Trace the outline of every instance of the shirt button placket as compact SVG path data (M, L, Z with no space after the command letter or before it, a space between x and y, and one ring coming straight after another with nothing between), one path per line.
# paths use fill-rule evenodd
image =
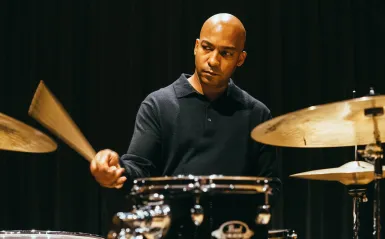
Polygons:
M210 117L210 116L209 112L211 107L210 104L209 104L206 109L206 115L207 121L211 122L212 120Z

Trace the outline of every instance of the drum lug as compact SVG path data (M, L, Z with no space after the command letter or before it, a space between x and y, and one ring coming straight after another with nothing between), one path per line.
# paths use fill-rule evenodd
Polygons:
M133 237L132 231L128 228L121 228L120 232L118 234L117 232L113 230L109 231L108 236L107 234L107 239L132 239Z
M257 215L255 221L257 225L265 225L269 224L271 216L270 210L270 206L268 205L264 205L259 207L258 206Z
M298 235L297 234L295 231L296 230L290 230L289 235L288 235L290 239L297 239Z
M196 226L200 226L202 223L204 219L204 212L203 208L200 204L200 196L202 196L198 193L196 193L195 196L195 202L194 206L190 209L191 214L191 218L193 222Z
M195 204L193 208L191 208L191 216L193 223L197 226L201 225L204 219L204 211L202 206L198 204Z

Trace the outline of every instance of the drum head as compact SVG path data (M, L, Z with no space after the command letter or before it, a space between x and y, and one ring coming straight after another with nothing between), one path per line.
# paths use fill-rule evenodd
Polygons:
M29 230L13 230L9 231L0 231L0 238L19 239L26 239L30 238L37 239L103 239L103 237L96 235L77 232L71 232L51 231Z

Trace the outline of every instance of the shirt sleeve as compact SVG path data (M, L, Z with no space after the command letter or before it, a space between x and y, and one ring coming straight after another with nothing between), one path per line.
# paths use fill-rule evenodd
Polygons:
M262 177L272 178L272 195L270 203L274 205L281 191L282 183L280 179L279 166L279 157L278 150L275 146L269 145L264 144L259 142L255 142L254 150L256 151L255 154L258 157L255 159L256 164L255 168L257 171L255 176ZM258 111L259 117L259 123L262 123L273 118L269 110Z
M139 109L136 117L133 135L128 149L126 153L120 157L120 163L126 170L127 181L130 182L135 178L148 177L158 174L156 165L161 153L161 146L160 123L156 107L156 100L150 95L142 102Z

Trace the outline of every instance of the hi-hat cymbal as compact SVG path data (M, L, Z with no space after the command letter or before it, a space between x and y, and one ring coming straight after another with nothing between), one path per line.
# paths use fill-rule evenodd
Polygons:
M385 96L370 96L310 107L290 113L274 118L255 127L251 133L251 137L255 140L266 144L287 147L311 148L324 147L336 147L362 145L370 144L375 142L374 131L374 122L373 118L365 115L366 109L376 108L383 111L385 104ZM375 116L382 143L385 142L385 115Z
M51 152L57 149L57 144L50 138L46 135L39 131L19 121L4 114L0 113L0 150L16 151L23 152L40 153L47 152Z
M374 180L374 166L371 164L364 161L351 161L339 167L333 168L323 169L310 171L291 175L289 177L293 177L314 180L333 181L337 181L345 185L364 185L369 183ZM385 177L385 167L383 167L383 177Z

